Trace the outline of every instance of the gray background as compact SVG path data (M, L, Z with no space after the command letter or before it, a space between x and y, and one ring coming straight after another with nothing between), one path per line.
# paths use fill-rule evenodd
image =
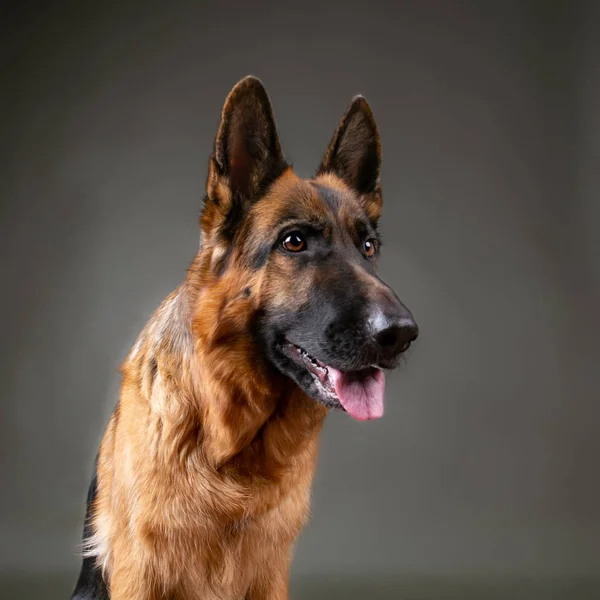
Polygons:
M368 96L380 128L384 150L385 242L381 271L417 317L422 333L406 364L388 382L386 418L366 425L332 414L323 433L311 523L300 540L293 568L293 598L600 598L600 522L598 360L600 277L600 155L600 4L568 2L370 2L132 3L4 3L2 11L1 209L2 281L0 568L2 598L67 598L79 565L76 555L93 457L118 390L117 368L140 328L163 297L181 281L198 244L197 219L211 146L223 101L232 84L249 72L262 78L271 94L284 148L300 174L310 177L347 102L357 92Z

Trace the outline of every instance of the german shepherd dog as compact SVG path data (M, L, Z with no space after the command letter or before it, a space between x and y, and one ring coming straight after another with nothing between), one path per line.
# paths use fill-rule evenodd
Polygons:
M366 99L355 96L339 123L313 180L300 179L283 157L269 98L260 80L247 76L235 86L226 99L209 163L206 192L200 219L202 243L182 285L167 297L144 328L122 366L121 396L103 436L88 497L82 569L72 598L83 600L282 600L288 598L288 575L293 544L306 521L320 429L330 408L346 412L359 421L382 417L384 405L384 370L394 368L419 331L411 313L375 272L380 243L377 226L382 206L380 183L381 150L378 130Z

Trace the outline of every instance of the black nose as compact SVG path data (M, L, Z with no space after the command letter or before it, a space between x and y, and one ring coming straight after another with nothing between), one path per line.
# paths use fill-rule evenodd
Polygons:
M374 339L383 354L389 358L393 358L408 349L409 345L418 337L418 326L412 317L405 316L392 318L380 316L374 320L372 330Z

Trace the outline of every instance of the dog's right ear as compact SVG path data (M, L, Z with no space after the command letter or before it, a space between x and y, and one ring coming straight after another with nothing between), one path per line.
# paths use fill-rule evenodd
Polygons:
M266 90L258 77L247 76L235 85L225 102L209 165L205 203L201 221L203 232L206 237L214 237L216 232L222 241L229 242L248 208L288 166L283 158L272 109Z

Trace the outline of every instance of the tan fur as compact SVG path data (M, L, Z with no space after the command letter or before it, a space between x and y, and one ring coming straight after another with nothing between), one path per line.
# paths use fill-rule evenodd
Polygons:
M168 298L150 320L122 368L123 380L119 406L111 420L101 446L98 470L98 495L95 506L94 540L99 562L104 566L113 599L192 598L215 600L287 598L287 575L292 545L308 515L310 487L317 453L317 437L327 410L303 394L292 382L273 373L257 358L246 324L260 300L260 273L248 277L234 268L218 279L209 270L211 247L207 244L196 258L185 283ZM254 293L247 298L242 291L252 285Z
M381 200L379 188L367 196L356 195L340 178L324 170L312 183L298 178L289 167L280 171L261 202L243 208L247 211L235 244L229 244L223 233L234 202L230 172L242 190L250 191L265 174L260 164L251 163L247 180L240 176L239 161L251 161L265 149L262 145L252 153L240 151L235 131L242 109L264 132L265 145L270 139L271 111L255 80L245 79L227 99L207 179L207 197L200 222L203 242L183 284L164 301L144 328L122 367L121 398L102 439L97 468L97 496L93 506L92 538L85 541L87 555L95 556L103 571L113 600L285 600L288 596L287 581L293 543L307 518L319 435L327 409L310 398L262 357L250 332L253 319L260 307L301 306L316 272L310 269L297 276L290 270L290 261L276 254L261 268L249 268L246 260L279 223L290 205L317 220L329 209L319 200L314 184L323 184L347 195L343 210L348 212L348 228L354 227L352 215L362 210L375 220L379 215ZM274 142L269 151L278 157L279 144Z

